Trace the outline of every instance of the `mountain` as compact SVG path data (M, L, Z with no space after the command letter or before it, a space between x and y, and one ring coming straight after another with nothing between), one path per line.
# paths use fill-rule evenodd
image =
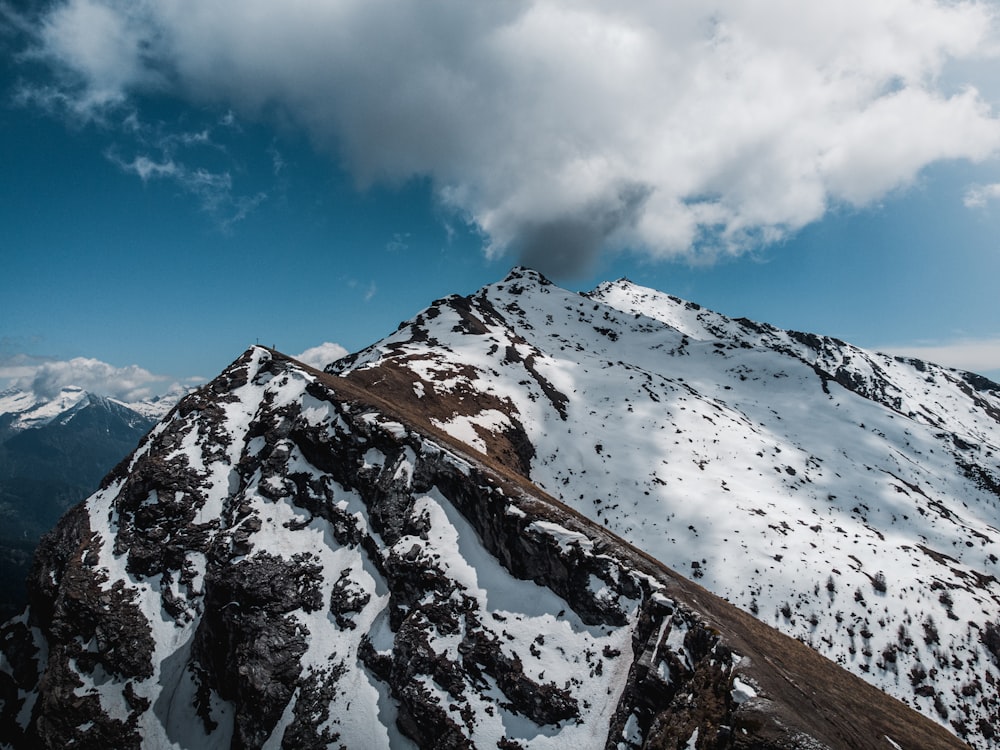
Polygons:
M407 425L412 415L346 380L325 375L268 350L253 348L212 383L180 404L84 505L76 506L40 544L32 574L30 609L0 633L1 735L14 747L553 748L723 747L740 748L839 747L962 747L954 736L795 642L674 573L544 493L501 463L435 430Z
M65 387L55 397L43 399L28 391L9 389L0 394L0 517L3 529L0 533L0 620L23 610L26 601L23 583L28 571L31 553L42 534L51 529L66 510L92 493L106 474L135 448L142 436L163 416L182 394L178 393L148 401L130 404L95 395L77 387Z
M39 546L30 580L30 607L0 631L0 737L15 747L86 747L918 748L989 746L996 730L999 646L996 569L999 386L973 375L869 353L830 339L730 319L621 280L581 295L562 290L527 269L517 270L471 296L440 299L384 340L321 371L255 346L210 384L184 399Z
M997 731L1000 642L1000 503L1000 385L973 374L869 352L832 338L778 329L745 319L732 320L694 304L620 279L582 295L562 290L531 271L522 269L471 296L440 299L383 341L327 369L395 403L410 405L414 418L488 453L581 514L599 522L645 552L811 647L976 744L991 746Z

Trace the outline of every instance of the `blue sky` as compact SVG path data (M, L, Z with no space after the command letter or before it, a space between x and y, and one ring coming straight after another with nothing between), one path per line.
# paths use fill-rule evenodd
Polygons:
M995 292L1000 274L1000 41L996 3L849 2L833 11L762 0L749 10L708 3L635 4L611 13L600 3L541 0L482 6L448 2L243 2L122 3L115 0L73 0L57 3L0 3L0 258L0 379L27 384L40 367L85 380L99 370L123 396L213 376L256 340L294 354L326 341L354 350L375 341L441 295L471 292L524 261L575 290L621 275L726 313L843 338L861 346L917 354L1000 378L1000 323Z

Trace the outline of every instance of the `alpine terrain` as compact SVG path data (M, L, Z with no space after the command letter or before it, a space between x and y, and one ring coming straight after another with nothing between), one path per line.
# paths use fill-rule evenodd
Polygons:
M840 341L723 316L621 279L583 295L558 288L533 271L520 268L470 296L439 299L387 338L318 372L268 348L253 347L210 384L181 401L83 504L72 509L38 547L29 584L29 608L0 632L0 736L10 747L345 748L948 748L993 746L999 725L1000 386L976 375L862 351Z
M0 392L0 572L0 620L24 609L26 601L23 583L30 565L30 556L41 535L51 529L68 508L92 494L108 471L133 450L143 436L185 393L173 391L161 397L130 403L96 395L78 387L65 387L51 397L41 397L32 391L13 388Z

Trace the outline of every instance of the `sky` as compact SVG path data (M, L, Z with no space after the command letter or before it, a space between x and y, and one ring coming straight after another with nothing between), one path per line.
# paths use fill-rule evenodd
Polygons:
M472 3L461 0L17 0L0 1L0 386L33 387L40 395L70 382L125 399L210 379L255 342L315 360L370 345L437 298L498 281L516 263L534 267L561 285L581 291L622 276L731 315L840 338L864 347L926 359L1000 378L1000 2L848 0L836 4L770 0L740 2L548 0Z

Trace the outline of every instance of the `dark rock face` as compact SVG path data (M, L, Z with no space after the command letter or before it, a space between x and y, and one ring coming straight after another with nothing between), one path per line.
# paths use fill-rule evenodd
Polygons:
M105 489L68 515L41 545L31 578L31 610L0 633L0 736L12 747L262 747L269 739L285 748L394 747L407 740L423 748L570 746L602 748L679 747L717 748L882 747L886 735L904 742L916 731L927 748L960 746L950 735L816 656L667 570L538 491L507 463L491 469L449 444L438 443L364 404L369 394L347 382L318 375L266 350L252 349L205 389L186 400L105 483ZM824 704L811 715L789 684L824 685ZM843 702L849 693L869 707L864 717Z
M31 686L37 691L31 730L25 734L16 721L5 727L5 736L19 739L14 745L53 747L62 745L69 738L89 746L140 747L140 736L137 731L137 715L149 707L148 701L134 694L133 681L151 677L153 643L149 623L135 603L135 597L121 580L109 582L107 573L98 566L99 552L83 506L76 508L40 543L29 582L32 610L45 619L48 636L43 649L38 649L24 623L14 620L4 626L5 653L12 653L19 668L13 675L17 687ZM81 675L93 676L106 675L122 683L122 699L132 710L125 720L107 715L96 695L80 695ZM24 704L18 699L5 707L5 713Z

